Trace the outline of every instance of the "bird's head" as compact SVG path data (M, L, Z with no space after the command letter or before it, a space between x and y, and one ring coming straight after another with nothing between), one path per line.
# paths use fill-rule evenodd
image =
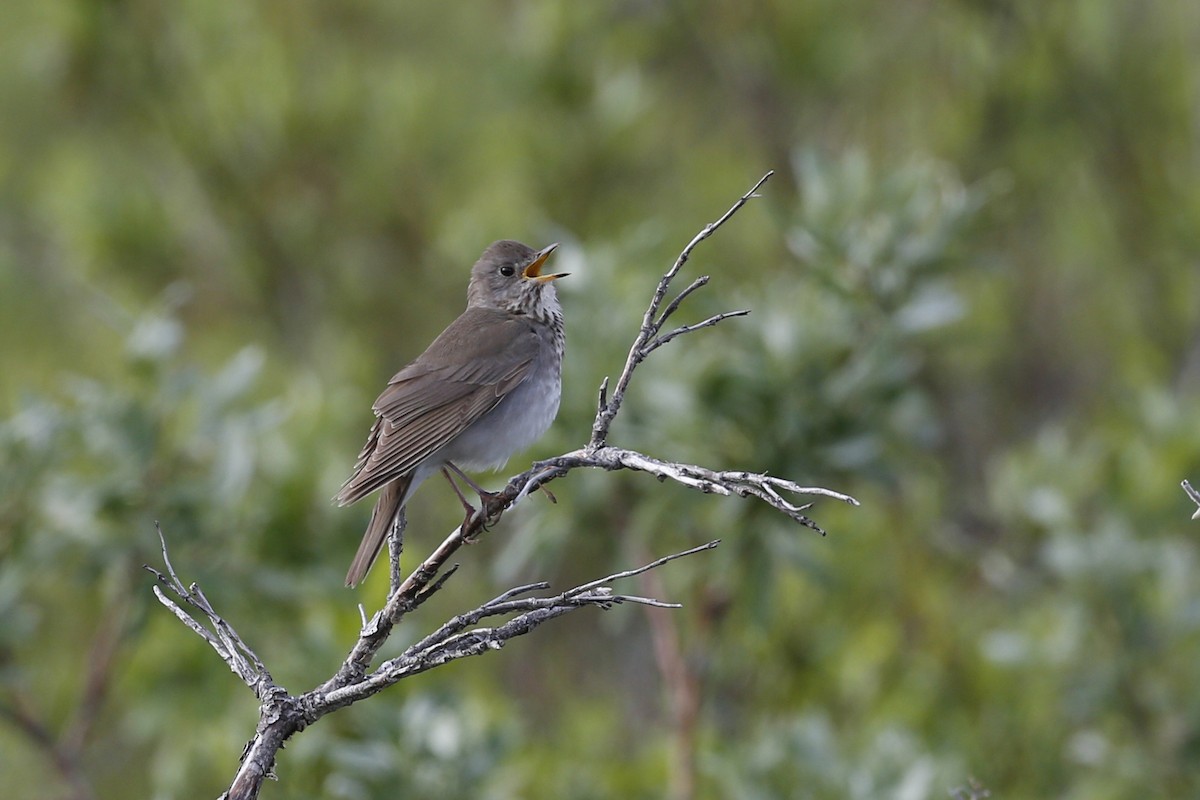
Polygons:
M502 240L493 243L487 248L473 267L468 293L468 305L501 309L510 312L542 317L556 309L558 305L553 283L568 273L542 273L545 262L558 245L553 244L536 251L524 244L510 240Z

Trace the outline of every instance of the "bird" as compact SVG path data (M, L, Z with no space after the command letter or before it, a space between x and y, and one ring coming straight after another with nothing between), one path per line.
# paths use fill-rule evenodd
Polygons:
M379 491L367 528L345 579L350 588L363 580L376 559L389 530L417 487L434 472L443 471L470 514L474 511L453 482L449 470L466 480L482 496L487 495L462 471L500 468L513 454L528 447L546 432L558 411L561 393L561 368L565 345L563 315L554 284L569 273L542 273L546 261L558 244L537 250L514 240L498 240L487 247L472 267L465 310L418 357L394 375L373 404L374 422L352 472L333 500L342 507Z

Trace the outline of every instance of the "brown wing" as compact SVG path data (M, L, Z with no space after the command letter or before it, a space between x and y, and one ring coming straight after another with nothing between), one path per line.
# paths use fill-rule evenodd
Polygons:
M335 498L339 505L351 504L388 482L405 475L481 417L525 379L538 348L538 337L526 319L490 309L470 308L454 321L419 358L395 375L373 406L377 417L351 476ZM488 331L481 338L480 329Z

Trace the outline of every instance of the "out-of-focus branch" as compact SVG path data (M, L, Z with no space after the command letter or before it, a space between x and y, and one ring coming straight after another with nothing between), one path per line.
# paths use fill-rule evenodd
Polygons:
M93 800L95 795L80 762L80 752L61 741L45 724L23 694L12 693L0 701L0 718L6 719L48 758L61 778L70 786L70 800ZM48 788L44 793L49 794Z
M670 800L692 800L696 793L696 742L701 703L701 676L688 659L678 624L679 617L647 608L646 613L656 664L670 710L672 743L670 768L668 772L665 795ZM662 594L666 591L660 573L647 573L641 577L644 590L652 594Z
M80 670L83 680L78 700L69 718L55 729L44 712L39 713L35 697L15 685L0 700L0 720L6 720L38 750L42 752L68 787L70 800L91 800L95 795L85 768L84 750L102 710L112 684L114 660L126 630L128 596L121 592L118 600L106 608L93 634L87 655ZM47 787L43 787L42 794L55 794ZM0 662L4 661L4 654L0 652Z

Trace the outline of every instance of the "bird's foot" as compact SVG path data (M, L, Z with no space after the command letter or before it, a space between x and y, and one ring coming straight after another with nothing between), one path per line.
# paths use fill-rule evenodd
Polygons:
M490 502L499 497L499 493L480 491L480 508L477 510L465 502L466 513L462 530L466 530L478 514L481 518L477 530L474 534L462 537L465 544L474 544L482 533L490 531L491 528L499 519L503 509L498 509L494 512L489 513L488 508Z
M464 543L471 544L477 540L479 534L490 530L489 523L493 523L499 518L501 511L489 512L488 507L500 494L485 490L467 476L453 462L448 462L442 470L443 474L452 487L465 511L465 517L461 527L462 531L466 531L478 513L483 515L479 530L476 534L463 537ZM450 474L450 469L459 476L477 493L481 505L478 510L468 501Z

